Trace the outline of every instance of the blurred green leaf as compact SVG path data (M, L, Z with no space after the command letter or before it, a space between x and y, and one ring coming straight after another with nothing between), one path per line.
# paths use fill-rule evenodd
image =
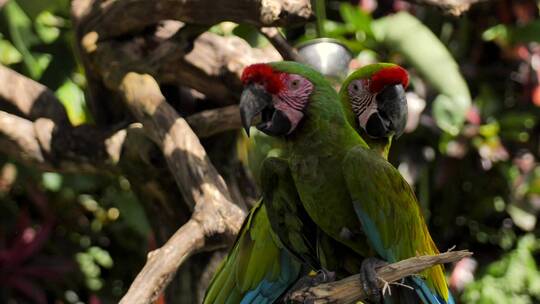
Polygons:
M21 62L22 60L22 54L12 45L10 41L4 39L0 39L0 63L4 65L9 65Z
M151 230L150 226L142 205L133 194L132 192L122 191L124 192L111 191L107 191L103 201L112 202L119 210L121 222L125 224L145 238Z
M435 99L433 106L433 114L438 125L441 129L453 135L457 135L465 120L465 116L471 104L471 97L467 85L460 72L457 64L447 49L433 33L415 17L404 11L396 14L381 18L372 22L375 38L392 50L398 52L404 56L408 63L412 65L441 95Z
M482 37L484 40L489 41L495 40L504 43L514 44L519 43L540 42L540 20L535 20L524 25L509 25L499 24L490 28L483 32Z
M48 11L44 11L38 15L36 19L34 24L36 32L40 38L44 43L51 43L55 41L60 35L60 31L59 27L64 25L64 20L54 15Z
M358 31L360 31L368 35L373 36L371 25L372 19L370 15L363 11L357 6L354 6L348 3L345 3L340 6L340 13L343 20L348 24L352 25Z
M66 109L69 118L71 123L76 126L84 123L88 121L87 108L86 109L85 97L84 93L81 88L74 83L71 79L67 79L62 86L60 86L56 92L57 97L58 97Z
M47 67L51 59L51 55L30 52L30 48L34 45L40 42L39 38L32 32L32 22L15 0L10 0L5 6L3 10L4 15L8 23L11 40L23 57L23 61L28 72L33 79L39 79Z
M233 29L232 33L237 36L245 40L253 47L262 47L268 44L268 40L253 26L244 24L240 24Z
M95 246L88 248L88 252L94 259L99 265L105 268L111 268L113 265L113 261L109 253L105 250L99 247Z
M55 192L59 191L61 188L63 179L61 175L57 173L53 172L44 172L42 176L42 181L43 185L47 190Z
M540 299L538 294L540 275L533 255L538 251L540 243L533 234L528 234L520 238L518 242L517 248L505 255L498 261L494 262L487 267L486 272L483 277L473 283L468 285L463 295L463 300L468 303L537 303Z

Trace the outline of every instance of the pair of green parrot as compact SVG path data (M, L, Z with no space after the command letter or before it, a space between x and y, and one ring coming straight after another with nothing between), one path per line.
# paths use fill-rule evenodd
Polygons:
M338 277L360 273L364 283L363 287L373 301L380 301L375 270L383 261L391 263L418 255L439 253L429 233L413 191L396 169L386 161L392 138L402 133L406 120L406 103L404 90L408 84L408 76L405 70L394 64L381 63L363 67L349 76L342 85L339 96L322 75L307 66L292 62L265 63L246 67L242 76L244 87L240 103L241 116L248 135L250 126L255 123L257 129L277 140L283 151L279 157L269 157L262 163L260 179L263 196L247 217L232 249L216 273L205 295L204 303L275 303L311 269L326 269L337 273ZM413 287L414 293L403 287L381 299L386 303L453 303L441 265L425 270L421 275L409 278L405 283Z

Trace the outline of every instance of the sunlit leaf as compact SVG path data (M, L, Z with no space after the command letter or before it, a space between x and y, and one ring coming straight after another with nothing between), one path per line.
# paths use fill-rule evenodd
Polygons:
M12 45L10 41L2 39L0 41L0 63L4 65L9 65L21 62L22 60L22 54Z
M396 14L381 18L372 22L374 32L377 40L385 44L388 48L401 54L406 60L413 67L443 96L436 99L433 105L433 113L438 126L445 131L453 135L457 134L465 121L465 117L471 103L471 96L467 85L459 70L459 67L447 49L433 33L415 17L405 12L401 12Z
M51 43L55 41L60 35L60 31L59 27L64 25L63 19L58 17L54 15L48 11L43 11L36 19L34 24L36 32L40 38L44 43Z
M87 122L88 119L86 106L84 93L71 79L67 79L64 83L56 92L56 94L66 109L69 118L71 123L76 126L81 124Z

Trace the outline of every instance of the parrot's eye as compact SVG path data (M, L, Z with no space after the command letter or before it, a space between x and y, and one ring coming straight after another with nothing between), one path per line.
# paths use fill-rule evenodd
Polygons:
M290 84L291 89L297 89L299 87L300 83L301 82L297 79L295 79L291 81Z
M362 92L363 90L363 85L360 81L356 80L349 85L349 92L357 94Z

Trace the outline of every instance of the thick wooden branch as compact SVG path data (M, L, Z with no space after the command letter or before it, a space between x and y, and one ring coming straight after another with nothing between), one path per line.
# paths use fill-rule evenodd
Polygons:
M0 109L10 110L15 113L0 110L0 134L8 144L0 148L4 153L47 170L72 171L92 171L115 165L119 160L124 149L138 149L135 147L126 147L124 141L128 132L134 136L145 136L140 132L131 132L141 127L132 126L122 130L119 125L106 128L88 125L72 127L68 123L66 113L61 103L48 88L6 67L0 65L0 79L4 85L0 86ZM208 137L226 131L241 128L238 107L233 105L226 107L203 111L185 118L198 137Z
M299 290L292 293L289 299L294 303L327 303L342 304L355 303L367 297L363 292L361 286L360 275L354 275L341 280ZM379 287L385 292L384 288L391 288L388 284L399 280L406 277L418 274L424 270L435 265L440 264L455 262L465 257L471 256L473 254L465 249L461 251L453 251L431 256L420 256L411 258L385 266L377 270L377 274L380 279Z
M234 105L211 110L203 111L187 117L186 120L192 129L200 138L207 137L227 131L241 128L241 121L238 106Z
M407 1L418 4L422 5L433 6L438 8L442 10L446 13L456 16L459 16L470 9L471 5L484 1L489 1L487 0L407 0Z
M68 124L68 120L66 112L63 106L55 96L53 92L41 84L14 71L0 64L0 83L3 83L0 87L0 106L7 103L13 109L24 115L32 120L43 117L52 119L58 124Z
M146 264L133 283L121 303L150 303L161 293L180 265L188 256L201 249L227 243L234 237L240 228L244 215L240 208L231 202L230 195L224 181L210 162L198 139L185 120L179 117L160 92L158 84L151 76L130 72L122 80L118 88L126 103L138 120L142 122L145 131L161 149L169 167L186 202L192 206L193 212L191 219L160 249L149 258Z
M305 23L313 17L310 0L246 0L224 1L202 0L132 0L100 1L78 0L79 12L84 33L96 32L101 40L130 33L135 33L162 20L177 20L193 24L213 25L222 21L231 21L239 23L247 23L259 26L281 26Z
M136 39L121 42L111 41L95 44L90 34L83 38L83 46L84 56L89 56L94 71L104 77L105 84L112 90L125 73L126 69L151 74L161 83L168 84L177 84L193 88L202 93L208 98L219 102L224 105L236 103L241 91L240 75L244 67L253 63L262 62L276 61L281 59L280 55L272 48L262 50L252 48L243 40L237 37L224 37L207 32L196 38L194 42L190 42L188 37L180 35L174 35L168 39L156 41L154 36L150 37L142 36Z
M0 136L5 139L4 144L0 145L0 150L23 161L29 161L35 163L44 163L44 158L35 131L33 122L28 120L0 110Z

